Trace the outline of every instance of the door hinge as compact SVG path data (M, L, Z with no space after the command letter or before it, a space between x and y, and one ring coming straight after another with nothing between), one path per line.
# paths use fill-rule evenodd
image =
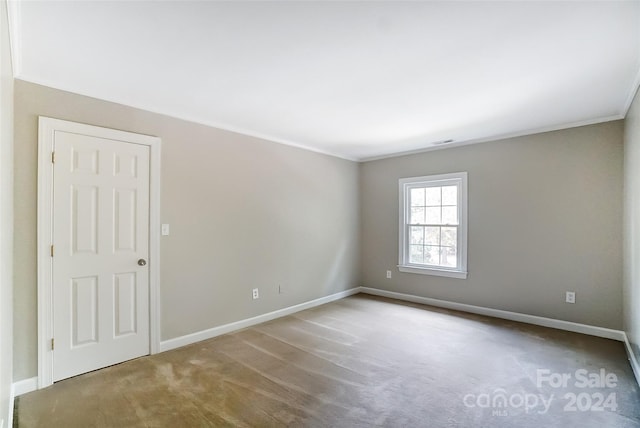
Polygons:
M51 257L55 256L54 255L54 247L55 246L51 245L50 250Z
M51 162L54 163L55 163L55 152L52 152L51 155Z
M51 350L54 350L54 338L52 338L51 341Z

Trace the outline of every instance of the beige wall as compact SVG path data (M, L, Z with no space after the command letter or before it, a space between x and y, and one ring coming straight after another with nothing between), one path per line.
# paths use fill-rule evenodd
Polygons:
M624 212L625 216L624 229L624 327L636 356L640 360L640 96L638 91L625 120L624 135Z
M392 291L618 329L622 327L621 307L622 303L622 120L602 124L367 162L361 165L361 285ZM398 178L459 171L467 171L469 183L468 258L468 280L463 280L398 272ZM577 304L564 304L565 290L576 291ZM385 270L393 270L393 279L385 279Z
M171 235L162 239L161 329L165 340L275 310L359 285L618 329L622 327L622 121L368 162L359 164L49 88L17 80L15 86L15 231L14 380L36 376L36 277L35 254L37 115L42 115L162 137L162 222L171 224ZM467 281L397 272L398 178L459 171L469 172L469 277ZM577 304L564 304L565 290L577 291ZM249 290L259 286L262 298L252 301ZM286 294L276 294L279 283L285 286ZM385 270L393 270L393 279L385 279Z
M13 76L11 63L6 2L0 0L0 426L9 426L8 420L10 413L10 393L12 381L13 348L12 306L12 239L13 229L12 225L13 163Z
M162 187L161 222L171 224L171 236L161 237L161 331L164 340L250 317L358 286L358 164L348 161L123 106L56 90L17 80L15 86L15 234L15 321L14 376L17 381L37 375L36 329L36 204L37 116L41 115L162 137ZM255 287L260 288L260 300L252 301L250 290ZM285 294L278 295L278 284L285 286Z

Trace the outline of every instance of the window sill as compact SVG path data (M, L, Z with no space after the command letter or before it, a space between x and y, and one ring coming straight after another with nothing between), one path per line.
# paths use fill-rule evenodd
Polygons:
M458 271L432 268L411 266L405 265L399 265L398 268L400 272L421 274L425 275L429 275L447 277L461 279L466 279L468 272L464 271Z

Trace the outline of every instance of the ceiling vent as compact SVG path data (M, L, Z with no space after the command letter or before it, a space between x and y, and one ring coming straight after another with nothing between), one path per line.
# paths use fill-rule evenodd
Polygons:
M444 140L433 142L432 145L443 145L452 143L455 141L452 139L446 139L448 140Z

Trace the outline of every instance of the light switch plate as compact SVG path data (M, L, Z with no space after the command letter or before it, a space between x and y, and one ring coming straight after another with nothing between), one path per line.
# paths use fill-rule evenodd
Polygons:
M169 224L162 224L161 229L161 234L164 236L168 236L170 233L170 228Z

